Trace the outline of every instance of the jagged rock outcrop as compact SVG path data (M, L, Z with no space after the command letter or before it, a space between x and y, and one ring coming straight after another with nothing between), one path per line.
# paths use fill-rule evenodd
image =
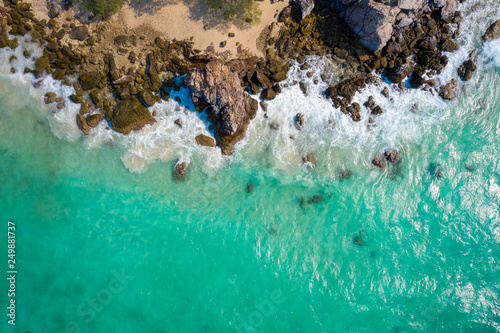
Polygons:
M248 123L254 118L258 107L258 102L251 97L244 91L237 73L231 71L229 66L218 60L211 60L203 69L197 68L192 70L185 76L184 81L185 85L189 88L191 97L195 105L204 104L210 105L207 111L209 121L213 124L213 128L217 145L221 148L223 154L230 155L233 145L244 137Z

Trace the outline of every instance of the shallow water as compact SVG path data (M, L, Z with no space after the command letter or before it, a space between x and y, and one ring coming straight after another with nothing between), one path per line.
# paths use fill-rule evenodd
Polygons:
M440 78L446 82L473 48L478 52L478 71L469 83L460 83L461 96L451 103L421 91L391 92L393 103L379 95L384 83L355 96L360 105L372 94L385 112L375 120L377 127L367 128L367 115L357 124L327 103L320 93L326 86L309 81L307 97L294 85L269 104L267 121L261 109L232 158L221 157L218 150L196 147L193 136L208 132L205 122L187 108L178 108L174 101L156 106L158 124L125 138L102 125L83 139L74 125L75 106L55 113L41 101L46 90L67 94L71 91L46 78L38 91L31 87L29 75L2 75L0 79L0 194L0 246L6 247L7 220L17 222L17 324L14 329L1 320L2 332L368 332L500 332L500 147L498 140L500 133L500 42L480 44L480 34L500 13L500 3L486 1L463 20L462 51L450 57L450 65ZM402 162L379 171L370 165L372 157L388 148L400 149ZM185 182L175 182L171 172L177 159L190 161L191 168ZM319 156L316 168L302 165L301 157L313 151ZM304 114L306 127L300 132L293 127L293 116L300 111ZM320 58L310 58L317 75L328 64ZM288 83L307 74L291 70ZM352 177L342 180L338 173L346 168L352 171ZM279 132L269 129L270 120L280 124ZM185 126L181 129L172 123L179 117ZM253 193L245 193L249 182L254 185ZM188 107L185 90L178 93ZM316 194L323 202L308 203ZM3 60L2 73L11 69ZM2 60L11 56L0 50ZM361 246L352 242L360 236ZM416 102L417 112L410 112Z

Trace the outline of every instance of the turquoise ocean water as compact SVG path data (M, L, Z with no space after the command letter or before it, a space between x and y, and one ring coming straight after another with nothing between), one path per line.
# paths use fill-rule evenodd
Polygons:
M42 103L44 93L49 90L65 96L72 92L47 78L34 90L30 76L1 74L0 81L0 244L3 254L2 268L7 271L7 221L16 222L17 306L16 327L7 324L7 281L0 282L2 306L0 332L487 332L500 332L500 41L481 45L480 35L493 20L500 18L500 3L485 0L473 11L474 1L461 5L466 14L459 39L463 49L450 57L450 65L439 79L448 81L473 48L478 54L478 71L470 83L460 83L459 99L448 103L429 93L391 90L392 102L379 95L384 82L356 96L362 102L371 94L386 112L368 129L367 117L360 123L353 123L320 96L325 87L292 68L288 80L308 79L309 95L304 97L297 86L289 88L269 105L267 120L261 111L232 158L222 158L217 150L195 147L193 136L206 131L206 125L196 114L171 102L156 106L158 124L126 138L110 132L103 123L86 138L81 137L74 124L75 106L57 112ZM400 149L402 164L379 170L371 166L371 158L386 149ZM19 61L9 64L10 53L2 49L0 70L7 74L12 66L23 69L22 48L33 47L26 43L16 50ZM172 168L179 159L191 162L187 179L179 183L172 178ZM307 124L301 133L293 128L293 114L303 111ZM324 59L310 58L317 77L331 66ZM318 154L317 167L303 166L300 158L310 152ZM269 130L269 120L280 123L280 131ZM353 174L344 180L338 174L348 168ZM183 120L183 130L172 123L177 117ZM255 186L252 193L245 192L249 182ZM186 90L179 93L187 107ZM362 245L353 244L354 237L361 237ZM338 75L330 67L331 81ZM308 201L318 194L321 202Z

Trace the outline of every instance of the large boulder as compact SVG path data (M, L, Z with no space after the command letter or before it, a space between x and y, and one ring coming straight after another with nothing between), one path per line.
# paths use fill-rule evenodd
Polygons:
M255 117L258 106L258 102L251 97L244 91L237 73L231 71L229 67L219 60L211 60L203 69L197 68L193 69L185 76L184 81L185 85L189 88L191 97L195 105L206 103L210 106L209 119L214 125L214 132L217 145L221 148L223 154L230 155L233 145L244 137L248 123Z
M315 0L294 0L294 2L298 4L301 10L302 15L302 19L303 19L309 15L312 11L314 7L315 3Z
M485 33L482 37L483 41L493 40L496 39L500 38L500 20L498 20L488 27Z
M113 113L111 120L111 125L112 129L126 135L130 133L133 130L139 130L149 124L151 125L155 123L155 120L149 112L147 108L143 105L139 99L135 98L131 98L122 102L115 107Z
M381 50L391 38L396 17L401 10L397 7L393 7L370 0L361 0L356 2L347 8L345 16L346 23L353 32L358 36L360 41L365 47L374 52Z
M435 3L438 8L441 8L441 18L445 20L447 20L453 17L457 8L457 1L455 0L434 0Z

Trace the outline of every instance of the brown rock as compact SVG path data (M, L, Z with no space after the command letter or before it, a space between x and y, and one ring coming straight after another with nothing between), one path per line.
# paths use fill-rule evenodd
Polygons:
M195 137L195 139L197 144L201 146L214 147L215 147L215 142L213 138L202 134L201 134Z
M73 28L69 34L70 39L74 39L82 41L89 37L89 32L87 27L85 26L81 26Z
M87 124L92 128L96 127L104 118L103 114L99 113L98 114L88 115L87 118Z
M399 151L391 150L387 150L389 151L385 151L384 154L385 159L391 163L398 163L400 159L400 156Z
M56 94L53 92L49 92L45 94L44 99L45 104L49 104L54 102L55 100Z
M230 156L233 145L244 137L248 123L255 117L258 106L258 102L249 96L244 90L237 74L219 60L211 60L203 69L197 68L192 70L185 76L184 81L190 92L191 97L195 105L200 101L204 100L210 105L212 113L214 117L214 127L215 138L218 146L222 148L222 153Z
M111 123L112 129L119 132L127 135L133 130L139 130L148 124L152 125L156 121L149 112L147 108L136 98L131 98L120 103L114 108L113 115L111 119Z
M493 24L492 23L486 31L482 38L483 41L487 41L496 39L500 38L500 20L496 20Z
M372 160L372 164L377 167L379 168L383 168L387 165L386 164L383 159L380 155L378 155Z
M174 179L180 181L178 180L182 180L185 178L187 170L189 166L190 165L186 162L177 162L175 166L173 176L174 174Z
M90 127L87 123L87 122L86 118L82 115L81 114L77 114L76 119L77 125L80 130L86 135L88 135L90 131L91 128Z

